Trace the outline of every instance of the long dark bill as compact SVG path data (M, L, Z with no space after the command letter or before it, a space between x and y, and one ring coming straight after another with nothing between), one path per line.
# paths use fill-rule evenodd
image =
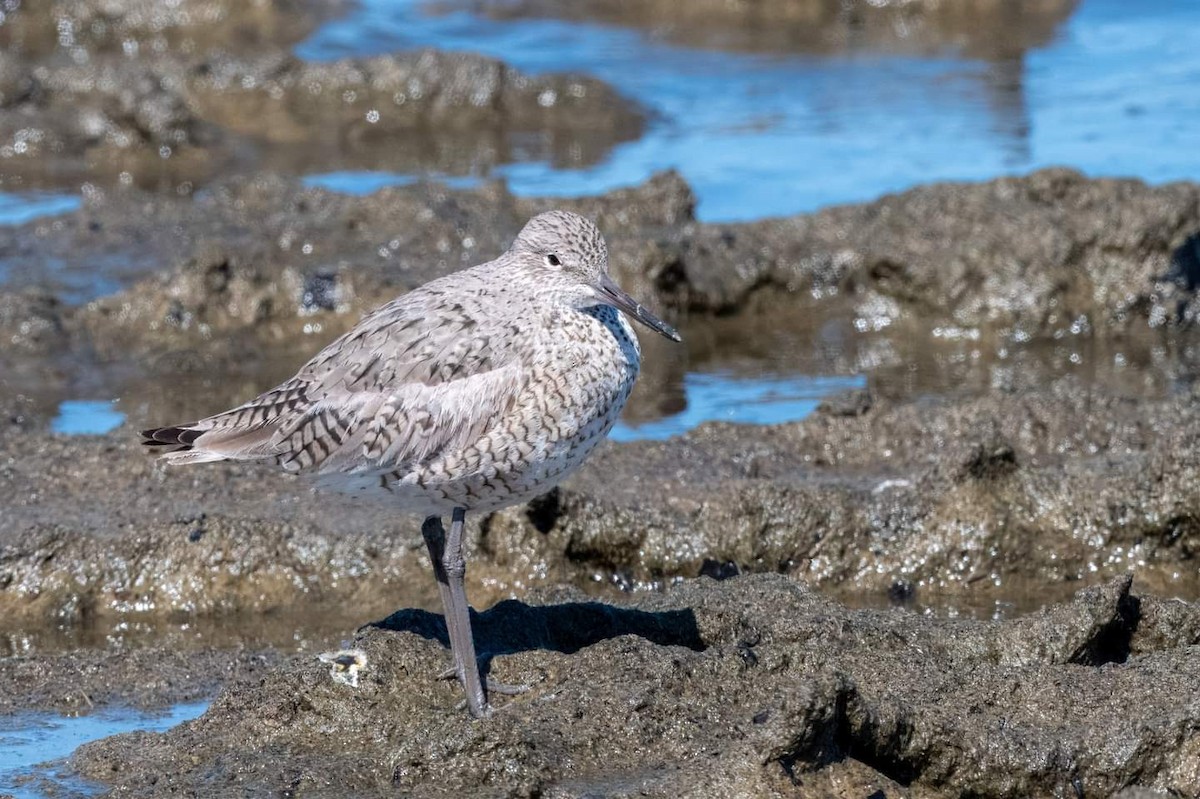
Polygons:
M639 322L675 342L682 342L681 338L677 331L651 313L618 286L606 273L601 276L596 288L603 301L627 313Z

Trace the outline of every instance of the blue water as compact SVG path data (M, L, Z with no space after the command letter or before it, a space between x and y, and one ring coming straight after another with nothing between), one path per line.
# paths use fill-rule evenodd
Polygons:
M65 194L42 192L24 192L18 193L0 192L0 225L18 225L40 217L65 214L78 209L82 202L79 196Z
M796 376L782 377L738 378L723 374L692 373L685 377L686 408L682 412L659 419L636 424L620 420L609 436L616 441L660 440L684 433L705 422L718 421L751 424L772 424L801 420L813 412L822 399L839 392L866 387L865 377Z
M515 163L494 169L520 195L565 195L598 192L643 181L656 170L677 167L698 193L698 215L705 220L739 220L811 210L828 204L860 201L937 179L985 179L1051 165L1069 165L1094 175L1137 176L1154 182L1200 178L1200 3L1186 0L1084 0L1048 46L1028 51L1015 65L974 60L949 52L928 57L861 52L827 55L757 55L707 51L669 45L634 30L557 21L492 21L467 12L424 14L419 0L362 0L348 16L326 24L296 49L302 57L319 60L427 46L485 53L529 72L582 71L604 79L654 112L656 120L642 139L616 148L606 162L582 170L556 169L545 163ZM412 176L383 172L360 177L375 186Z
M750 424L770 424L801 420L811 413L821 400L832 394L866 386L866 378L861 376L843 377L795 375L784 377L749 377L720 373L689 373L683 380L686 404L682 411L658 419L634 423L621 421L613 429L611 437L617 441L660 440L684 433L707 421L721 421ZM51 426L54 432L73 435L100 435L115 429L125 421L125 415L115 409L112 401L68 400L61 403Z
M477 187L481 182L480 178L468 176L451 176L436 174L421 176L405 175L365 171L347 170L313 174L304 177L302 181L305 185L353 195L363 195L372 193L386 187L410 185L416 183L422 178L436 180L454 189L467 189Z
M140 730L158 732L199 716L207 708L207 703L189 703L177 705L160 714L126 709L104 709L91 714L72 718L42 713L28 713L0 718L0 793L10 794L18 799L36 799L68 793L72 795L94 795L104 790L104 786L89 783L64 771L65 764L60 762L82 744L113 735Z
M115 401L95 400L66 400L59 405L58 412L51 422L51 428L53 432L72 435L102 435L120 426L125 418L125 414L115 409Z

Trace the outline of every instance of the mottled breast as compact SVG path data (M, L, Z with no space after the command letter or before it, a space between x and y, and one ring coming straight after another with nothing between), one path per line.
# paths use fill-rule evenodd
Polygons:
M431 513L445 512L454 507L485 511L522 502L544 492L576 470L611 430L631 392L640 367L640 349L630 325L620 312L605 305L583 311L563 310L547 311L553 317L534 323L540 332L529 341L529 350L524 356L524 378L508 404L472 444L440 456L395 479L388 489L409 506Z

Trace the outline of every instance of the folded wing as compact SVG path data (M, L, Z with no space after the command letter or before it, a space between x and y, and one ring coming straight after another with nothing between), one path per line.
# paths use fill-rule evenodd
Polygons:
M173 464L234 460L274 462L291 472L370 474L405 470L476 441L509 408L525 380L525 370L512 355L511 338L498 349L487 336L479 334L478 312L457 303L430 314L430 298L416 291L384 306L316 355L294 377L239 407L192 423L147 430L144 444L165 448L164 457Z

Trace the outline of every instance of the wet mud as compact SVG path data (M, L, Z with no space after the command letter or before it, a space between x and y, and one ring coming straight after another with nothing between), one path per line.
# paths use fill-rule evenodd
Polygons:
M442 12L466 7L502 20L553 18L631 27L685 46L752 52L827 55L856 51L928 54L957 50L970 57L1000 60L1018 58L1028 49L1047 43L1077 5L1078 0L1020 0L1003 4L988 0L969 0L950 3L927 0L893 2L873 0L776 0L765 2L726 2L722 0L702 0L681 6L665 0L590 0L566 4L543 0L437 0L429 4Z
M988 0L963 2L840 0L775 0L767 2L730 2L703 0L679 6L663 0L590 0L563 5L543 0L439 0L429 5L440 10L467 7L498 19L535 19L549 17L641 29L664 40L689 46L755 53L800 53L824 55L861 51L870 52L928 54L957 50L973 58L1012 59L1049 40L1078 4L1078 0L1021 0L1004 4Z
M233 678L203 717L162 734L126 734L81 747L71 761L85 776L115 785L120 796L258 791L308 794L449 796L482 791L499 796L864 796L945 796L1110 795L1133 784L1177 796L1200 791L1195 744L1197 606L1138 597L1121 577L1029 617L1007 622L935 620L904 613L849 610L782 576L688 581L663 595L639 597L633 604L600 605L564 590L499 605L477 617L478 638L496 678L531 685L528 694L498 699L493 717L472 723L456 707L458 688L435 679L447 656L441 618L419 611L402 611L360 631L338 667L309 654Z
M288 47L345 3L262 2L250 13L222 0L201 0L168 6L152 3L107 4L87 2L19 4L0 24L0 163L4 190L74 186L86 180L99 187L137 185L160 192L188 195L222 176L263 169L297 175L319 164L326 170L379 168L472 175L500 163L536 159L559 166L580 167L597 162L616 144L640 136L646 113L602 82L582 75L525 75L496 60L469 54L427 50L324 63L307 63L290 54Z
M1170 595L1200 596L1200 574L1193 561L1200 513L1195 404L1190 395L1155 401L1097 396L1064 378L1052 390L951 401L892 402L867 393L834 399L804 422L764 427L712 424L662 442L608 443L576 477L534 504L475 520L472 592L479 605L561 580L649 588L702 573L711 560L748 571L783 572L835 594L955 593L1004 598L1007 585L1072 586L1132 571L1147 588ZM3 439L7 460L0 483L10 501L0 525L0 607L7 619L79 619L116 614L272 612L299 606L361 608L363 618L395 601L437 603L416 521L375 505L315 494L293 479L244 466L168 470L144 455L128 427L101 437L60 437L12 424Z
M0 716L33 710L80 714L105 706L157 709L174 704L209 699L227 682L261 674L280 661L279 651L271 649L257 651L233 648L175 650L167 646L154 646L123 651L100 648L85 648L70 652L6 656L0 660Z
M119 736L84 747L72 763L122 796L244 793L494 795L1106 796L1135 785L1176 796L1200 793L1195 654L1200 624L1200 598L1200 442L1196 400L1200 185L1095 179L1061 168L976 184L932 184L862 204L749 223L700 223L692 189L674 172L593 198L520 198L496 181L465 187L426 181L355 197L308 186L297 177L313 167L472 174L518 159L585 167L652 122L616 89L586 76L521 73L494 59L431 50L315 64L288 51L343 4L62 0L18 5L0 25L0 190L84 185L80 209L0 229L0 714L40 708L75 713L107 705L158 707L220 694L207 715L162 735ZM136 444L138 427L207 414L268 388L375 305L438 276L497 255L529 216L555 206L587 214L606 232L616 279L683 329L686 348L651 340L629 421L655 420L689 401L682 382L698 367L721 373L795 372L861 377L863 387L828 398L805 420L762 426L709 423L665 441L608 442L575 478L536 502L470 521L468 586L494 677L533 686L480 724L456 710L457 688L433 679L447 660L437 594L415 518L310 492L306 484L245 465L166 470ZM674 29L660 26L666 5L587 2L568 12L707 47L839 53L859 46L999 58L1046 40L1074 3L1022 3L1022 36L979 38L1003 11L997 4L849 3L691 4ZM101 435L62 436L52 422L64 399L120 397L121 426ZM548 13L539 3L472 4L498 17ZM317 655L346 648L362 663L339 671Z

